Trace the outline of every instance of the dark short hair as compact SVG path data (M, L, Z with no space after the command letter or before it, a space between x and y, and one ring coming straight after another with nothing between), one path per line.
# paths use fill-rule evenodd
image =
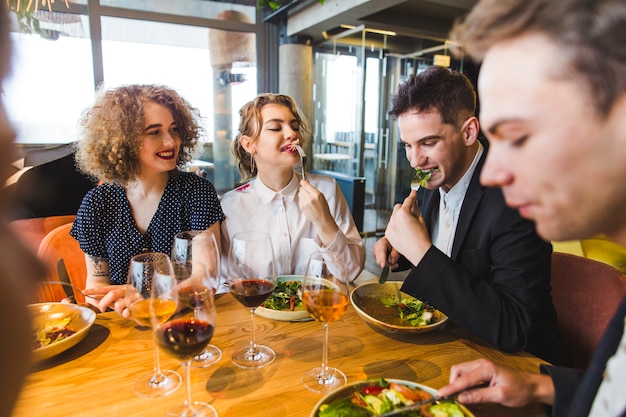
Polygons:
M470 80L461 73L437 66L432 66L414 76L411 76L401 83L396 94L392 97L390 109L387 114L393 118L397 118L402 114L408 112L418 112L418 113L436 110L441 116L444 123L452 125L458 128L470 117L475 115L476 107L476 93Z

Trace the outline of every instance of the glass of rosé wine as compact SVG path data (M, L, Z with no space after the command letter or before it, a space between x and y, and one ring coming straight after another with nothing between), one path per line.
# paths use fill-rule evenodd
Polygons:
M319 252L311 255L302 284L302 302L308 314L323 325L324 337L322 360L321 366L309 370L303 376L303 382L306 388L314 392L323 393L329 392L346 384L347 379L344 373L338 369L328 366L328 329L329 323L339 320L345 312L349 303L349 287L346 281L345 263L341 255L335 252Z

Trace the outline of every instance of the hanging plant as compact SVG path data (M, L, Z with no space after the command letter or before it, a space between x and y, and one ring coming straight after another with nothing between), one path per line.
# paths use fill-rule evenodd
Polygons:
M19 29L20 32L32 34L42 34L42 32L39 19L35 16L40 7L39 0L6 0L10 11L16 15ZM41 0L41 8L47 9L50 12L52 12L52 4L56 0ZM68 1L64 0L66 7L69 7Z

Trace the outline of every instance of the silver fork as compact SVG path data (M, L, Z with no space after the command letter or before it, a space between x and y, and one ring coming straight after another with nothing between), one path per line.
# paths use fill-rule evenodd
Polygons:
M101 294L89 295L91 294L86 294L79 288L68 282L54 281L44 281L39 283L39 284L44 285L58 285L63 286L78 292L84 296L84 297L88 297L93 299L95 300L99 300L105 296Z
M300 157L301 163L301 169L302 179L306 179L305 176L305 170L306 158L307 158L306 154L304 150L300 145L295 144L292 146L294 146L298 153Z

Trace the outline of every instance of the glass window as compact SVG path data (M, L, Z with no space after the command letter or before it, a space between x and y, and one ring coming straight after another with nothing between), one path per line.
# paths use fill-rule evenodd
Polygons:
M76 140L78 133L78 120L83 110L94 101L94 85L91 44L89 37L88 17L74 14L45 12L47 21L41 18L41 25L45 37L35 34L11 33L14 44L14 51L11 74L3 83L7 111L10 119L18 134L17 142L24 144L41 144L64 143Z

